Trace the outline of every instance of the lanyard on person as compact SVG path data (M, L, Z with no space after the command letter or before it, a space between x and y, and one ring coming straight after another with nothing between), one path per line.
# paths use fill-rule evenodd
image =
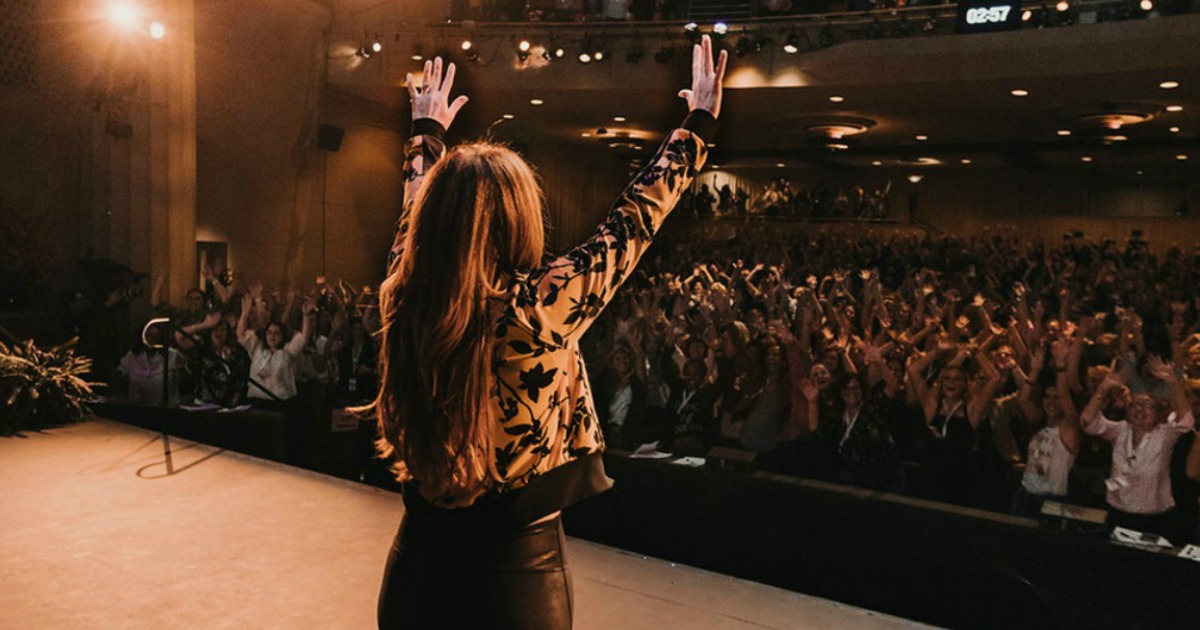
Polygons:
M954 407L947 410L947 408L944 400L940 402L944 421L939 430L938 428L939 437L945 438L951 418L962 408L964 401L958 401Z
M689 393L685 393L677 409L677 413L682 413L684 408L685 408L698 391L699 390L694 390Z
M843 413L843 420L846 425L842 438L839 442L838 449L839 453L841 451L849 437L861 413L862 408L860 406L853 416L849 416L847 411Z

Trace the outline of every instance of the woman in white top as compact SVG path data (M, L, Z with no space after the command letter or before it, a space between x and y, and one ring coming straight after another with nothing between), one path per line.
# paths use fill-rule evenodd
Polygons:
M1156 533L1170 539L1178 538L1169 470L1172 448L1179 437L1193 430L1194 418L1186 393L1172 365L1156 357L1150 357L1147 366L1151 375L1167 384L1171 392L1173 411L1148 393L1135 393L1130 398L1126 422L1114 422L1104 417L1101 411L1110 391L1124 386L1120 371L1114 371L1105 378L1081 415L1082 426L1087 433L1100 436L1112 443L1112 469L1107 482L1107 502L1110 508L1109 524L1144 532Z
M303 325L299 334L291 335L286 326L280 322L274 321L267 325L261 338L254 330L248 328L248 318L253 302L259 300L258 291L252 291L251 302L243 305L237 327L238 338L251 357L250 377L252 381L248 393L249 398L260 400L273 400L271 394L283 401L296 396L296 364L313 332L316 315L316 303L310 299L302 305ZM255 381L263 387L255 386ZM265 392L262 388L266 388L270 393Z
M1027 382L1021 385L1021 398L1030 415L1044 417L1046 425L1033 436L1028 445L1026 462L1021 487L1014 498L1013 511L1015 515L1037 518L1044 500L1063 500L1068 492L1068 478L1081 444L1081 435L1078 413L1070 394L1067 363L1070 347L1066 342L1058 341L1053 344L1051 352L1056 377L1054 385L1043 390L1040 408L1035 406L1029 398L1031 388ZM1030 375L1031 380L1037 377L1035 373Z

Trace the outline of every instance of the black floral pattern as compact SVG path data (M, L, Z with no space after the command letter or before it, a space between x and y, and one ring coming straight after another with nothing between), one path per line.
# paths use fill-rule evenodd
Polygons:
M702 165L706 145L688 130L675 130L660 148L656 156L625 190L589 240L536 270L514 276L492 330L496 349L491 362L496 381L495 396L498 423L493 438L496 469L503 481L488 491L503 492L523 487L535 478L564 463L603 450L604 442L577 342L607 304L643 254L682 192ZM400 237L406 232L408 208L425 172L445 150L436 138L421 136L408 141L405 167L406 205L397 229L396 257L404 255ZM477 496L425 497L450 508L470 505Z

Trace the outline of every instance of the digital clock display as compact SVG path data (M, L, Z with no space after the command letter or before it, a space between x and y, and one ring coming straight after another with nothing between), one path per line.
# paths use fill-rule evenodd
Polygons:
M1019 1L991 0L968 0L958 4L957 33L967 33L988 32L1019 29L1021 25L1021 6Z

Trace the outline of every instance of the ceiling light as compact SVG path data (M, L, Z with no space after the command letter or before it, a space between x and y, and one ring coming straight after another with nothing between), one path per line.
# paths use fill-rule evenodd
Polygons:
M1015 89L1011 91L1012 96L1017 97L1025 97L1029 95L1029 91L1022 89Z
M791 33L787 37L783 49L787 54L796 54L799 50L799 37L796 31L793 29Z
M586 138L590 138L592 134L588 132L582 132L581 135L581 137Z
M1174 126L1169 128L1169 132L1172 133L1179 133L1180 131L1180 127L1176 126Z
M460 47L462 51L468 51L472 49L474 44L471 39L466 39L462 41Z
M530 104L534 106L540 106L544 104L544 100L536 98L530 100Z
M521 39L517 45L517 50L524 52L528 52L531 48L531 42L526 39Z
M1021 20L1027 22L1032 18L1033 14L1032 10L1027 9L1023 12Z
M1089 163L1093 161L1093 158L1089 156L1084 156L1080 158L1082 162Z
M829 97L829 100L834 103L841 103L845 101L845 98L841 96L834 95Z
M714 35L718 37L722 37L726 35L728 31L728 25L724 22L716 22L714 25L712 30Z
M1181 161L1185 161L1188 160L1189 156L1185 154L1180 154L1175 156L1177 160Z
M1154 6L1152 0L1141 0L1140 4L1140 8L1144 11L1149 12L1153 10Z
M1068 0L1060 0L1056 5L1056 10L1060 12L1064 12L1069 10L1070 6Z
M694 22L689 22L683 26L683 30L686 37L693 43L699 41L700 36L698 24Z
M1069 136L1073 133L1068 129L1061 129L1056 132L1058 136L1065 137Z
M782 163L777 163L774 165L778 168L785 168L786 166L786 164L781 162Z
M598 62L605 60L605 54L603 50L597 50L592 54L593 59Z
M1181 112L1183 109L1183 107L1179 105L1171 105L1166 107L1166 111L1174 113Z
M149 28L149 33L152 38L157 39L164 39L166 32L166 27L160 22L152 22Z
M707 146L708 149L716 148L717 145L714 143L708 143Z
M506 120L511 120L515 118L516 117L512 114L504 114L503 113L502 118Z
M918 135L915 137L916 141L926 141L928 140L928 136L924 135Z
M1139 170L1136 171L1136 175L1141 176L1145 174L1144 171L1139 169Z
M883 165L883 162L878 160L876 160L872 162L872 165L878 167Z
M590 63L592 60L591 54L587 52L581 52L578 56L578 62L585 64Z
M923 180L925 176L918 174L914 174L907 176L908 181L914 184L917 184Z
M614 122L622 123L627 121L627 118L622 116L616 116L612 118Z
M411 54L411 59L414 61L423 61L424 57L423 54L422 45L419 43L414 43Z
M961 164L965 165L969 165L972 163L972 159L965 158L961 160Z
M1159 87L1162 89L1175 89L1179 87L1179 81L1171 80L1160 82Z

